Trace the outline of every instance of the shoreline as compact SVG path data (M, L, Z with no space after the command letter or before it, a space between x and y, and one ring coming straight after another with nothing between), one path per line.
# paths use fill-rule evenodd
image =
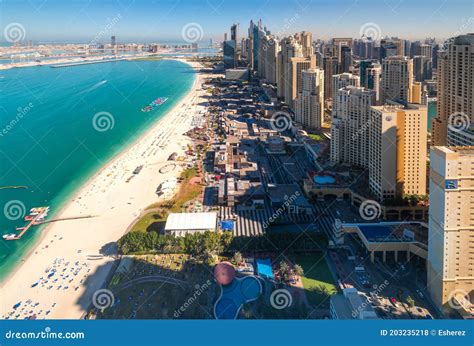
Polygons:
M143 130L143 133L132 140L129 144L125 146L118 152L111 157L101 166L97 169L77 188L68 195L60 204L59 209L55 212L50 213L50 218L57 218L61 217L68 205L78 198L86 187L89 185L109 168L115 161L119 161L130 149L136 145L146 137L150 135L159 126L161 122L165 122L167 116L178 110L179 105L185 101L195 89L198 81L198 72L196 77L188 92L183 96L179 103L169 110L160 118L154 123L150 124L149 128ZM32 255L37 246L43 239L45 237L48 229L54 225L49 224L39 229L40 235L32 242L34 242L26 252L21 256L22 260L15 264L13 269L7 273L4 277L0 279L0 289L15 274L21 265L21 263L27 260ZM168 58L162 60L171 60L183 62L194 69L197 67L185 60Z
M137 152L143 150L147 151L149 143L154 139L153 144L162 136L166 135L164 132L168 129L166 138L162 138L163 142L168 144L163 148L159 147L155 152L151 159L160 159L160 163L165 163L170 152L181 151L176 149L177 140L190 141L182 134L190 128L188 109L198 107L193 102L199 95L200 87L202 76L199 72L196 72L196 76L189 90L179 101L175 106L168 111L135 139L134 139L118 153L113 156L105 163L64 201L55 216L59 218L66 216L78 205L81 206L84 199L94 197L94 189L99 180L105 176L109 177L112 173L117 173L116 176L120 173L115 171L118 165L127 159L132 162L145 160L137 156ZM22 257L12 270L4 277L0 283L1 296L12 295L9 287L18 287L17 281L25 281L25 279L19 279L20 273L26 270L29 264L38 258L35 255L41 256L40 252L44 253L46 249L49 249L49 245L43 246L52 235L53 231L59 228L63 225L67 233L67 228L74 228L74 226L81 228L86 224L94 223L98 219L94 219L84 220L64 221L54 224L49 224L42 229L40 234L31 247ZM107 239L115 242L127 231L129 224L133 222L138 214L159 198L155 195L153 201L137 205L132 217L126 219L120 219L122 225L127 219L128 223L120 230L113 231L113 239ZM173 176L177 176L181 169L176 170L162 175L156 175L149 178L156 181L152 183L157 186L163 181ZM176 60L187 64L195 70L199 68L200 64L180 59L169 58L163 60ZM0 307L3 316L10 309L9 304L11 302L2 301ZM95 194L96 196L95 200L100 206L104 191L102 187L100 192ZM107 215L99 215L97 218L101 219L108 218L116 214L110 211ZM122 198L126 198L127 192L123 193L120 188L115 192ZM54 316L57 318L80 318L80 316L71 317L67 316L67 309L62 308L65 312L66 316ZM143 171L150 171L148 165L154 165L158 163L151 163L145 159L147 165ZM98 278L94 284L100 288L103 284ZM35 273L25 273L32 275L30 284L34 282L35 278ZM132 180L139 180L140 176L148 172L144 172ZM183 120L184 124L175 122L180 118ZM127 211L130 213L134 208L129 207ZM115 182L119 185L123 185L123 181ZM36 275L42 273L44 269L43 267ZM178 133L169 134L175 129ZM175 148L166 148L174 144ZM141 187L143 191L144 182L142 181ZM103 259L107 259L108 256L103 255ZM33 296L33 300L39 299ZM29 290L30 286L24 288ZM49 318L55 315L51 315L47 317ZM125 173L120 179L128 173ZM102 247L107 244L101 244ZM54 235L56 239L58 235ZM78 290L78 295L81 290Z

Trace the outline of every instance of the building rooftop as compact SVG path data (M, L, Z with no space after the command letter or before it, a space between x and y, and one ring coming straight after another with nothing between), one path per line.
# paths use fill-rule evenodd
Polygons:
M173 213L168 216L165 228L166 231L179 230L200 230L215 229L217 222L217 213Z

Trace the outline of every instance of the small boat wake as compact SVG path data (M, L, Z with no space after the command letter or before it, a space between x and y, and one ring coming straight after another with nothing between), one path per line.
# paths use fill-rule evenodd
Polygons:
M167 97L159 97L153 101L147 106L141 109L141 111L146 113L150 112L160 106L164 104L168 99Z
M75 95L77 96L88 93L97 89L108 82L107 80L102 80L104 81L99 82L92 86L82 91Z

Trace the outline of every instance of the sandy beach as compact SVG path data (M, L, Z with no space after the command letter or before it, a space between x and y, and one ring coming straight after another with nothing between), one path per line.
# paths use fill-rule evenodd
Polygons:
M192 117L205 109L202 97L206 91L201 90L202 79L207 76L198 73L191 91L171 110L134 143L104 166L100 171L86 183L54 218L60 218L95 215L91 218L63 221L50 224L43 230L39 241L17 267L0 285L0 318L17 318L21 319L34 315L39 319L76 319L81 318L92 301L92 296L95 291L101 288L112 266L115 249L113 245L126 231L128 227L145 208L158 200L156 189L161 183L178 176L182 169L178 164L174 170L160 173L160 169L168 164L167 159L175 151L182 157L190 140L182 134L192 128ZM144 166L139 174L129 180L137 166ZM196 63L190 63L195 69L201 66ZM20 306L13 310L13 306L20 302Z

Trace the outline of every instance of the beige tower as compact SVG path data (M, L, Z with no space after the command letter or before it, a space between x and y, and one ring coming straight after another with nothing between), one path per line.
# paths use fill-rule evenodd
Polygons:
M323 122L324 110L324 70L317 68L302 71L302 82L303 84L302 89L295 101L295 120L306 128L311 129L320 129Z
M442 147L432 147L430 158L430 191L429 232L427 274L428 290L434 303L441 309L448 310L453 307L465 318L474 318L474 308L472 304L474 293L474 155L474 147Z
M450 116L461 113L470 118L471 126L474 122L474 33L458 36L447 41L444 50L439 52L438 67L438 115L433 121L432 127L433 145L447 145L448 132L448 124Z
M333 105L331 131L331 143L330 151L331 161L347 163L362 167L368 167L369 135L368 137L371 110L371 106L375 106L376 92L373 90L352 86L347 86L335 92L335 97L333 101Z
M290 81L290 59L296 57L303 57L301 45L292 37L288 37L281 41L281 47L280 51L277 56L277 94L279 98L286 100L286 96L285 92L287 88L287 85Z
M380 201L413 194L420 195L426 195L427 147L427 111L426 106L408 105L404 107L398 106L371 107L371 113L369 137L369 186L372 192L377 196Z
M304 70L312 69L316 68L316 58L314 55L308 58L301 57L291 58L288 64L289 70L288 79L285 83L285 101L290 107L294 108L294 102L297 96L302 90L303 85L302 72Z
M391 100L406 103L414 103L412 92L412 88L414 80L413 75L413 60L403 56L392 56L384 59L382 65L381 90L381 97L382 103Z

